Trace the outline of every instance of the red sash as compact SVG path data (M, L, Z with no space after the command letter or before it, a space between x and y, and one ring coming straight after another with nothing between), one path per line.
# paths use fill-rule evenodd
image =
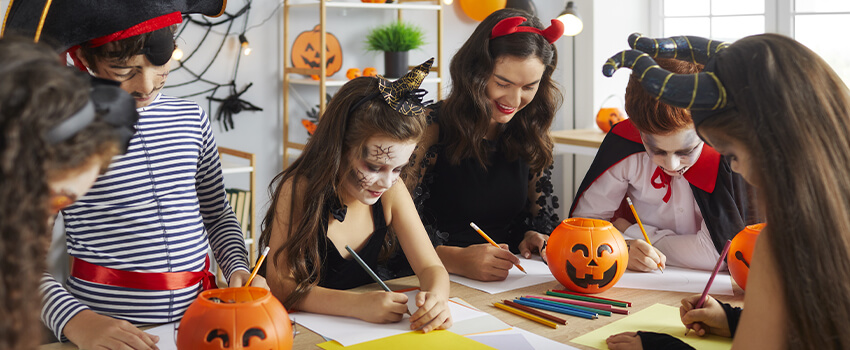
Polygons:
M190 287L202 283L203 290L216 288L215 276L209 270L210 264L209 255L205 260L203 271L197 272L174 272L152 273L119 270L96 265L77 258L72 257L71 276L86 281L101 284L135 289L152 290L176 290Z

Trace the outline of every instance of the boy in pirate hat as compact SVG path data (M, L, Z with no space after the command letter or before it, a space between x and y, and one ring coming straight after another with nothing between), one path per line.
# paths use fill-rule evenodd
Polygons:
M194 102L161 95L174 46L174 27L182 21L182 13L200 13L217 17L224 11L224 0L170 1L99 0L95 1L22 1L12 1L3 29L5 34L22 34L53 43L69 54L77 67L99 77L120 81L122 88L134 97L140 118L126 154L115 158L108 171L99 177L92 189L74 204L63 210L68 251L72 258L71 275L65 286L47 274L42 282L44 305L41 317L57 337L66 337L82 348L115 347L126 345L136 349L153 348L157 338L137 330L137 325L177 321L202 289L215 287L206 252L211 248L230 285L241 287L249 277L247 254L240 226L225 198L220 160L210 123L204 111ZM263 278L254 278L253 286L267 287Z

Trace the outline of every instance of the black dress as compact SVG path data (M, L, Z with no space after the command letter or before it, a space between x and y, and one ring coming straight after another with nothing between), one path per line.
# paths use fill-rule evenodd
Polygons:
M419 162L414 161L414 166L426 170L413 191L414 201L434 245L465 246L488 242L470 227L470 222L474 222L497 243L507 243L513 252L518 252L518 246L524 237L525 232L530 230L549 235L560 220L553 210L558 206L551 182L551 166L540 173L532 173L527 162L522 159L508 159L497 141L481 140L487 143L489 164L485 170L475 159L464 159L458 164L451 164L444 153L446 139L440 138L437 143L430 147ZM439 124L439 103L432 106L429 122ZM529 200L529 188L535 189L538 196L535 202Z

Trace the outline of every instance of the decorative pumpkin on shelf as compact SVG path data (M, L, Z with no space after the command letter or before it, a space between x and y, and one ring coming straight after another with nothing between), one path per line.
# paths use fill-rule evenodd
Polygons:
M620 232L608 221L584 218L569 218L561 222L551 234L547 244L546 254L550 271L561 284L571 290L583 293L600 293L612 287L625 272L629 259L627 246Z
M316 25L312 30L300 33L295 39L292 45L291 54L291 62L293 67L313 69L321 67L319 46L320 48L320 25ZM343 59L341 46L337 38L332 33L326 33L326 76L331 76L342 68Z
M288 314L282 304L267 290L256 287L241 287L237 288L215 289L202 292L186 311L179 327L176 342L179 350L245 349L291 349L293 344L293 330Z
M349 68L346 72L346 76L350 81L350 79L354 79L361 76L361 73L359 68Z
M496 11L505 8L508 0L460 0L460 5L462 10L467 16L476 21L483 21L487 16Z
M727 257L727 263L731 276L742 289L746 288L747 279L755 243L759 234L766 224L761 223L747 226L733 238Z
M368 67L364 69L362 75L365 76L377 76L377 71L375 67Z

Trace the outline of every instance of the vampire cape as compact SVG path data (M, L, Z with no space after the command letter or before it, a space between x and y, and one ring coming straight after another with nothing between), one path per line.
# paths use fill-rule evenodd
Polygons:
M727 159L706 144L698 160L684 175L689 184L717 251L721 252L727 240L731 239L746 226L747 220L748 200L746 184L740 175L733 173ZM606 171L627 157L636 153L645 151L639 132L628 119L615 125L604 139L592 163L579 188L570 209L570 217L585 191Z

